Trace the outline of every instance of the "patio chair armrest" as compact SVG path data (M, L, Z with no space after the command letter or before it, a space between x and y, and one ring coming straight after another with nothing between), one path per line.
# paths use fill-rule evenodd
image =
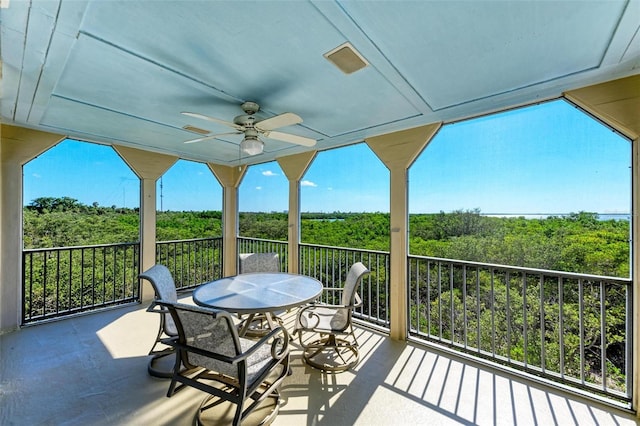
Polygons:
M333 308L337 309L346 308L354 308L362 306L362 301L358 293L355 293L355 299L353 304L346 305L340 304L331 304L320 302L310 303L307 305L300 308L297 315L301 315L306 310L320 307L327 308ZM341 289L335 289L338 290L343 290Z
M180 350L197 354L221 361L226 363L231 364L235 363L235 357L231 357L223 355L206 350L193 346L186 344L182 344L176 339L167 339L166 344Z
M178 349L208 357L219 361L234 365L246 359L259 349L262 345L271 344L271 354L272 358L279 360L286 356L289 351L289 341L282 327L277 327L259 340L246 351L238 355L232 357L213 352L186 344L180 343L177 338L167 339L166 344L174 347ZM281 333L284 336L276 336ZM274 340L269 343L272 338Z
M149 312L163 314L169 314L169 311L170 312L168 308L164 306L163 306L157 299L152 301L146 310L146 312Z
M357 292L355 294L355 300L353 305L351 306L354 307L354 308L362 306L362 300Z
M281 359L287 355L289 351L289 339L285 330L282 326L277 326L259 340L247 350L234 358L234 363L236 363L247 358L259 349L262 345L271 345L271 356L275 359Z

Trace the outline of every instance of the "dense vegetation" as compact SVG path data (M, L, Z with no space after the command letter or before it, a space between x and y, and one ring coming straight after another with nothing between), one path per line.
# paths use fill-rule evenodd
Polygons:
M600 220L595 213L580 212L563 217L551 217L543 219L503 218L482 216L479 210L431 214L415 214L410 216L410 254L555 270L621 277L627 278L630 274L629 222L622 220ZM130 209L84 205L71 198L38 198L24 208L24 248L57 247L139 241L139 213L137 209ZM301 227L302 241L311 244L385 251L389 251L389 215L385 213L303 213ZM162 241L221 236L222 227L221 212L217 211L199 212L157 212L157 240ZM286 213L246 213L240 213L239 230L240 236L287 241L288 217Z
M409 220L410 234L409 242L411 254L555 270L629 278L630 257L629 240L629 222L622 220L599 220L598 214L583 212L570 214L564 217L554 216L542 219L527 219L523 217L505 218L482 216L479 210L444 213L411 215ZM389 214L383 213L302 213L302 242L312 244L389 251ZM287 240L287 215L283 213L240 213L240 234L246 237Z

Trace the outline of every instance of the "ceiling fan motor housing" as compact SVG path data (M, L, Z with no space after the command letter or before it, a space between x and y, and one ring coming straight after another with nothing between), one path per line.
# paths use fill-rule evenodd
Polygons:
M234 118L234 124L241 126L245 126L245 127L249 128L253 127L254 124L256 119L253 115L239 115Z
M252 115L259 111L260 108L258 104L254 102L248 101L243 103L241 107L244 112L249 115Z
M259 132L253 128L248 128L244 130L245 138L257 138L259 134Z

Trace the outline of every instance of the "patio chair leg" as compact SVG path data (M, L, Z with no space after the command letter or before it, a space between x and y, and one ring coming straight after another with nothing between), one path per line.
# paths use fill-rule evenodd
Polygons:
M175 355L174 351L170 349L165 350L167 351L160 352L153 355L148 364L148 374L153 377L162 378L171 378L173 373L173 363L171 363L171 367L167 369L161 369L155 366L158 362L166 357L171 355Z
M357 341L353 342L343 339L337 338L333 333L325 337L323 337L306 345L301 343L304 349L303 358L307 364L324 371L337 372L344 371L356 365L359 359L359 352L357 346ZM316 361L314 358L332 349L337 353L342 363L337 365L326 362ZM347 360L344 355L349 350L351 361Z

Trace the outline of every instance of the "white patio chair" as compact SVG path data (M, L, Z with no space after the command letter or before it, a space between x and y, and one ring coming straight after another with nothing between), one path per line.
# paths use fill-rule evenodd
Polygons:
M239 254L239 274L266 272L281 272L281 267L278 253L271 252L265 253L243 253ZM262 314L264 313L253 314L253 317L249 316L251 323L247 325L246 331L245 335L254 337L263 335L271 329L276 323L282 326L283 320L278 316L281 312L273 313ZM242 319L242 315L237 316Z
M325 288L323 292L330 293L331 300L340 300L340 304L314 303L300 309L296 317L294 334L298 333L300 344L303 349L303 359L310 365L316 368L327 371L343 371L356 365L358 361L358 344L352 325L352 312L355 307L359 307L362 303L356 290L363 276L370 272L360 261L352 265L347 275L343 288Z

